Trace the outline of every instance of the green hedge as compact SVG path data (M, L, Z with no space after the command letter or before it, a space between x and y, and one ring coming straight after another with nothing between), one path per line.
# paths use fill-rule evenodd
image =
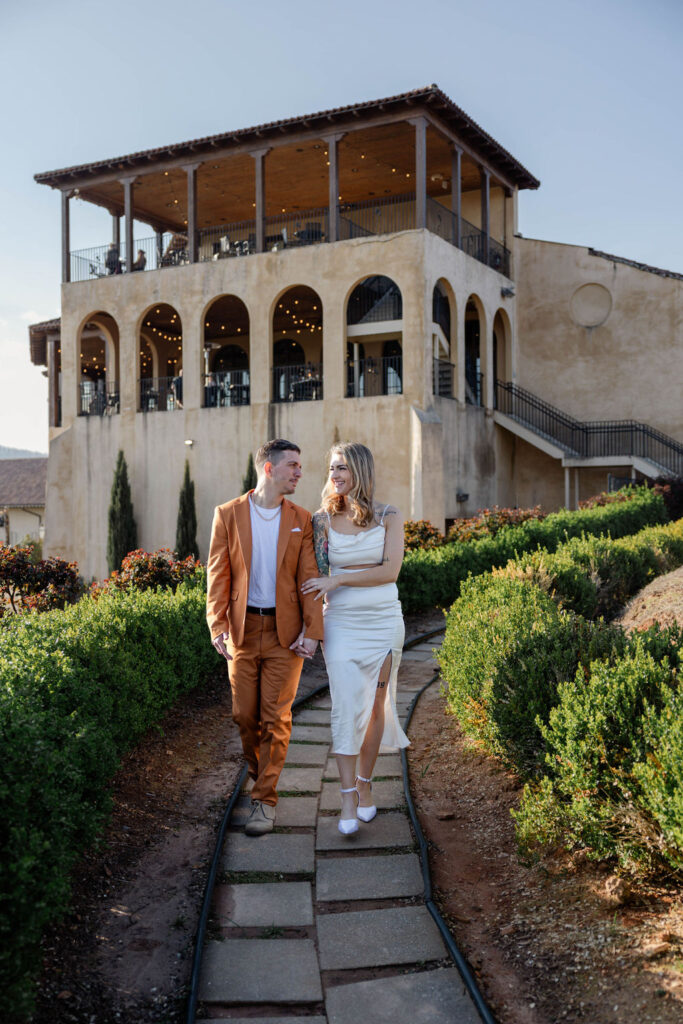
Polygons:
M398 579L399 594L404 612L410 613L438 606L447 607L457 598L462 584L469 575L478 575L505 564L512 558L539 548L552 552L568 539L585 535L608 535L614 538L630 535L646 527L667 522L667 516L663 498L648 488L637 488L628 501L575 511L562 511L551 514L542 520L529 520L519 525L502 528L494 537L468 542L455 542L435 549L407 552Z
M110 810L108 787L122 756L180 695L199 684L219 660L207 638L205 620L205 597L200 577L172 592L117 593L94 600L87 598L72 608L22 618L3 631L0 653L0 831L3 835L3 855L0 864L0 977L4 1004L11 1009L12 1019L22 1020L31 1009L32 976L38 965L40 937L46 924L61 914L68 903L70 870L101 830Z
M628 869L683 868L683 699L678 682L681 631L653 629L633 640L602 618L592 621L577 612L613 611L653 577L683 564L683 520L620 539L584 537L568 541L554 552L525 555L494 572L467 581L448 615L446 636L439 656L449 704L467 732L529 780L517 818L518 837L523 848L558 840L587 845L595 856L616 856Z

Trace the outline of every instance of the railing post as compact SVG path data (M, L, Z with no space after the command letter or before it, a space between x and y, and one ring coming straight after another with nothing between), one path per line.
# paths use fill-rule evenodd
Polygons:
M426 198L427 178L426 155L426 135L427 119L424 116L409 120L415 128L415 228L426 228Z
M263 253L265 246L265 156L269 151L269 147L250 152L255 162L255 210L256 226L255 230L256 240L256 253Z
M357 398L360 397L359 389L360 381L359 345L359 343L355 342L353 344L353 368L354 390L353 397Z
M124 190L125 243L125 249L126 271L130 272L133 260L133 235L134 223L133 200L133 188L136 177L128 177L120 180Z
M485 168L481 168L480 174L481 186L481 226L483 246L482 261L487 265L489 264L490 244L490 172Z
M61 194L62 239L62 282L66 283L70 282L71 277L70 270L70 211L69 204L72 192L64 190Z
M454 228L454 233L453 244L460 249L462 246L462 200L461 167L462 149L454 145L452 149L451 168L451 207L453 215L452 221Z
M339 184L338 161L338 142L344 137L345 133L336 133L323 136L323 141L327 144L329 165L328 180L328 242L336 242L339 237Z
M565 503L564 507L567 509L570 509L570 471L569 467L565 467L564 470L565 498Z
M187 178L187 222L188 254L190 263L196 263L198 258L197 215L197 173L200 163L194 163L189 165L184 166Z

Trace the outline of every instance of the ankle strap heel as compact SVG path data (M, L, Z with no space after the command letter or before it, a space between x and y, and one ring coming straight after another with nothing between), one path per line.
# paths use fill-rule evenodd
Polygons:
M347 836L353 835L359 831L359 827L357 817L346 819L340 817L338 824L338 829L341 834ZM355 786L347 789L339 787L341 794L356 793L357 801L357 808L360 797L357 789Z
M377 815L377 808L374 804L366 807L360 806L360 802L356 812L358 818L365 823L369 822ZM372 789L372 780L359 775L356 775L356 782L360 781L365 783L369 783Z

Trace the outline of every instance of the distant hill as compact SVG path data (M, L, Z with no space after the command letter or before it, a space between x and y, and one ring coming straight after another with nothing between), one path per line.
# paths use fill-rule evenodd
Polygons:
M0 459L36 458L43 458L47 457L47 453L9 447L0 445Z

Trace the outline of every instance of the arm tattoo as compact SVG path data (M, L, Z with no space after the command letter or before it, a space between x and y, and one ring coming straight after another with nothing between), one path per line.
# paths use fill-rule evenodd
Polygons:
M321 575L329 575L328 545L328 541L326 529L325 518L321 513L315 513L312 518L314 541L314 550L319 571Z

